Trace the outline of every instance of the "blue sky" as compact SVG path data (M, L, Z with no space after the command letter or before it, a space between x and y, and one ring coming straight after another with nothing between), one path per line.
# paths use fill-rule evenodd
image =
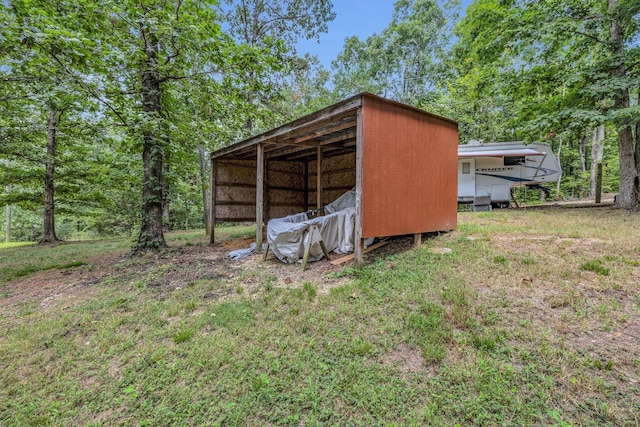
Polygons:
M320 35L320 42L313 40L302 40L297 44L299 54L309 53L317 55L321 63L326 69L330 68L331 62L335 59L342 49L345 39L350 36L357 36L362 40L375 33L381 32L391 20L393 9L394 0L333 0L334 10L336 18L328 24L328 33ZM463 11L471 0L462 0Z

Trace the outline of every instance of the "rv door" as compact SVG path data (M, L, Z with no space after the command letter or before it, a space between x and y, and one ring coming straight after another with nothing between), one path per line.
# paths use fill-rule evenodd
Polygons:
M458 170L458 202L472 202L476 193L475 170L475 159L469 158L459 159Z

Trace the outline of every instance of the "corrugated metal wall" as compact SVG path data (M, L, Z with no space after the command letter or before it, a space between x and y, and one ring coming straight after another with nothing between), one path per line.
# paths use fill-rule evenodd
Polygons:
M458 133L456 124L394 103L383 102L376 98L364 96L363 115L362 238L410 234L454 229L457 224L457 156Z

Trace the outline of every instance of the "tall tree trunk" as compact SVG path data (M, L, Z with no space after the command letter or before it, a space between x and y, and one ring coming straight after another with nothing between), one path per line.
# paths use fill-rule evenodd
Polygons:
M618 203L619 207L630 210L637 209L640 199L640 188L632 127L623 117L615 122L618 128L618 140L620 175ZM611 17L610 38L612 49L612 58L616 61L609 71L612 77L619 78L626 76L624 44L624 37L620 13L618 7L619 0L608 0L608 9ZM629 89L625 87L616 91L613 97L614 107L617 111L629 107Z
M6 221L5 238L5 242L8 243L11 241L11 220L12 210L11 205L7 204L6 207ZM11 193L11 185L6 186L7 193Z
M185 199L184 203L185 211L185 231L189 231L189 212L188 203L186 199Z
M166 179L164 181L164 176L167 176L169 172L168 161L169 163L169 154L165 153L163 161L163 194L162 210L163 232L168 232L171 230L170 217L170 209L169 188L169 184Z
M59 119L58 112L52 108L49 115L47 129L46 157L45 164L44 195L43 224L43 230L42 243L58 241L55 231L54 204L54 179L55 175L56 137L57 126Z
M580 157L581 166L581 170L582 172L586 172L587 163L586 160L586 148L588 137L589 136L585 136L581 138L580 139L578 145L579 145L578 149Z
M560 193L562 177L563 174L561 169L557 182L556 187L556 198L560 199ZM558 149L556 157L559 164L561 164L561 156L562 144L562 140L563 139L559 138L559 142Z
M594 197L596 193L596 185L597 187L596 178L597 164L602 162L605 136L605 126L602 124L593 129L592 136L591 158L590 177L590 196Z
M636 123L635 128L635 155L636 169L638 173L639 176L640 174L640 121L639 119ZM640 87L638 90L638 101L637 105L640 105Z
M205 225L206 235L210 235L210 225L209 221L210 209L209 199L208 186L209 177L207 171L207 160L205 154L204 146L201 143L198 147L198 151L200 167L200 183L202 195L203 203Z
M141 254L151 250L155 251L166 246L163 231L163 145L165 136L160 134L159 126L152 126L147 123L144 128L143 135L143 188L142 201L143 213L139 235L136 244L133 249L133 254ZM154 123L161 119L161 84L158 67L158 42L154 34L146 34L143 29L140 36L145 44L145 60L141 72L141 87L142 109L148 121Z

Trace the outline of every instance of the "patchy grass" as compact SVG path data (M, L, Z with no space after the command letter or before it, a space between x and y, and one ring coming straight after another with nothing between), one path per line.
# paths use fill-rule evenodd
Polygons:
M640 408L640 353L637 345L640 305L638 288L640 240L637 215L603 209L586 210L504 211L461 213L458 231L427 239L424 247L375 260L361 271L345 268L328 272L324 279L293 281L284 287L259 264L231 264L241 271L221 270L219 275L204 267L211 262L206 256L183 267L171 260L187 249L191 255L205 238L183 234L170 241L183 246L159 258L120 262L113 275L91 285L87 296L74 290L74 302L62 310L48 309L34 300L18 301L22 315L10 317L0 303L0 325L6 333L0 336L0 425L109 425L113 424L180 425L635 425ZM35 264L33 256L54 257L63 246L21 248L22 264L15 259L16 269ZM608 276L580 269L585 260L601 259L610 271ZM203 272L197 278L173 284L186 270ZM83 261L91 268L90 258L57 257L55 263ZM338 277L349 282L326 290L323 282ZM97 241L94 253L103 255L127 248L102 248ZM446 255L429 252L431 247L448 247L454 252ZM324 265L316 262L305 274ZM243 238L252 231L237 232Z
M30 242L0 242L0 249L5 249L15 247L34 245L36 243Z
M0 248L0 284L41 271L56 269L67 269L86 265L89 260L104 254L127 249L130 242L125 239L113 239L115 240L68 242L63 242L47 245L23 245L4 248Z

